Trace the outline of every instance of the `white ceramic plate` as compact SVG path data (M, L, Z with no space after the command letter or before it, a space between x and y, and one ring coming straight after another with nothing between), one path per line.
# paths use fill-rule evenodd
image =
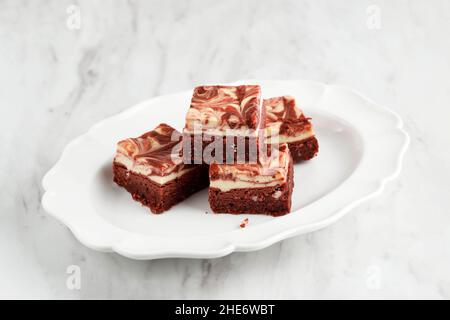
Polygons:
M235 251L248 251L261 249L286 238L320 229L336 221L355 206L381 192L386 182L396 177L400 171L402 159L409 141L400 117L391 111L376 104L350 89L307 81L267 81L245 80L236 83L257 83L261 85L264 98L288 94L294 96L307 115L312 117L320 147L318 158L295 166L295 187L293 193L292 213L278 218L254 215L218 215L212 214L207 201L207 190L200 192L161 215L151 215L149 210L133 200L127 192L113 183L111 165L116 142L124 138L137 136L164 121L178 129L183 127L184 117L190 101L191 91L159 97L146 101L117 115L102 121L67 146L58 162L46 175L43 180L45 192L42 202L44 209L67 226L84 245L100 251L113 251L133 259L150 259L168 257L210 258L223 256ZM243 230L238 225L247 216L250 222Z

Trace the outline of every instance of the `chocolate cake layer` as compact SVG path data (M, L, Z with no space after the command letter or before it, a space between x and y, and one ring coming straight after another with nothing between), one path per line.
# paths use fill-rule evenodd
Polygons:
M295 162L303 161L312 159L317 155L319 147L316 137L311 137L304 140L301 140L297 142L288 143L288 146L294 161Z
M130 172L124 167L119 164L114 163L113 167L114 177L114 181L119 185L125 188L132 196L134 200L138 201L143 205L149 207L152 212L156 214L162 213L178 203L182 201L194 193L208 186L208 166L204 165L199 165L194 167L179 177L162 185L156 183L142 175Z
M241 163L246 162L256 162L258 153L258 141L256 137L243 137L243 138L234 136L228 137L214 137L202 135L196 136L188 134L185 134L183 138L183 148L184 162L186 163L201 164L199 163L211 164L212 162L223 163L229 163L229 164L237 162ZM194 142L197 138L199 143Z

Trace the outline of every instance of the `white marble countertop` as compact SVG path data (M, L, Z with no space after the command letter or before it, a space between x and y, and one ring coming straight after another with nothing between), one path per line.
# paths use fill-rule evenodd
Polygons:
M450 2L445 0L363 1L358 0L284 1L237 0L222 2L204 1L82 1L38 1L20 2L0 1L0 110L2 155L0 159L2 191L0 197L0 298L401 298L450 298L450 40ZM152 96L188 89L199 83L229 82L243 78L276 79L309 79L350 86L396 111L404 118L412 142L400 178L389 184L383 195L359 207L332 226L309 235L296 237L257 252L233 254L224 258L208 260L173 259L150 261L133 261L114 254L96 252L82 246L68 229L47 215L40 206L42 176L58 159L65 144L100 120ZM81 288L68 287L68 268L73 265L80 267Z

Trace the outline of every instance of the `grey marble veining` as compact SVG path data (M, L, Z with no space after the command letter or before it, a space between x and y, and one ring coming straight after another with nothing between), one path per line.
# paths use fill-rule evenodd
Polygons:
M0 197L0 297L49 298L450 298L450 107L450 40L450 2L443 0L380 1L333 0L307 1L142 1L83 0L75 1L5 1L0 1L0 113L2 157L0 157L2 190ZM82 246L64 226L45 214L40 205L42 190L40 182L44 174L56 161L65 145L98 121L152 96L188 89L199 83L228 82L243 78L276 79L310 79L353 87L382 104L391 107L402 116L412 139L400 178L389 184L383 195L359 207L331 227L308 235L286 240L262 251L234 254L220 259L204 260L171 259L152 261L132 261L117 255L95 252ZM70 264L80 266L82 276L81 290L69 290L66 284ZM81 24L73 23L74 8L80 12Z

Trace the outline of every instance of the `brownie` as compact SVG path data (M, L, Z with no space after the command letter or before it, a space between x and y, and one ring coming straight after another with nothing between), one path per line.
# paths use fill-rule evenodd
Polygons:
M209 197L209 201L211 208L215 213L248 214L262 214L274 216L280 216L289 213L291 209L291 201L293 186L293 160L286 144L281 144L268 156L259 155L257 163L237 164L223 164L211 163L209 173L210 180Z
M305 160L309 160L316 156L318 152L319 146L312 127L311 119L306 117L302 111L296 105L295 99L290 96L283 96L263 100L263 108L265 109L264 138L266 144L287 143L293 158L294 162Z
M181 134L173 128L166 124L161 124L155 129L136 138L131 138L121 141L117 145L117 151L113 163L114 181L120 186L124 187L132 196L135 200L150 208L153 213L162 213L196 192L208 186L208 165L198 165L184 164L182 160Z
M258 130L264 119L264 110L261 106L261 90L259 85L242 85L240 86L200 86L195 88L193 94L190 106L186 116L186 123L183 131L184 139L184 151L185 161L191 161L195 163L205 163L209 164L213 161L221 163L232 163L236 161L245 162L251 158L256 161L257 152Z

